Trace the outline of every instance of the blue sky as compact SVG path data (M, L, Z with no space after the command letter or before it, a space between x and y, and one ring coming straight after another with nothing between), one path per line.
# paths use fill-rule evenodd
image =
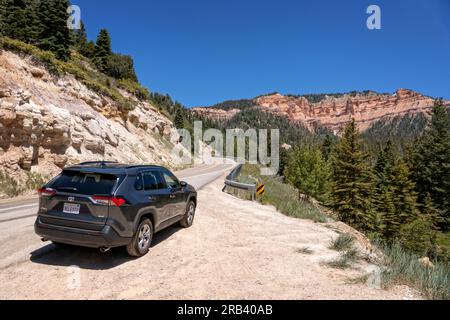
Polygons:
M111 34L114 51L133 56L139 80L153 91L167 93L187 106L209 105L229 99L248 98L274 91L294 94L340 92L367 89L383 92L393 92L398 88L410 88L431 96L450 98L450 0L347 0L343 1L325 0L304 1L298 0L166 0L162 1L144 0L73 0L72 3L80 6L89 37L94 40L100 28L107 28ZM372 4L380 5L382 15L382 30L368 30L366 8Z

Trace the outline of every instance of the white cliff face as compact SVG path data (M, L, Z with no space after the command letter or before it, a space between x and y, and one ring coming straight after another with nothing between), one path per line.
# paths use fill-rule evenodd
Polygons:
M67 76L57 79L53 77L45 70L34 65L30 58L22 58L15 54L4 51L0 56L0 169L19 180L23 178L25 171L33 171L48 176L54 175L67 165L84 161L107 160L130 163L154 163L173 167L177 165L177 159L172 158L171 151L178 138L172 123L153 106L146 102L140 102L128 94L122 93L137 103L136 108L125 115L119 112L115 102L90 90L71 76Z

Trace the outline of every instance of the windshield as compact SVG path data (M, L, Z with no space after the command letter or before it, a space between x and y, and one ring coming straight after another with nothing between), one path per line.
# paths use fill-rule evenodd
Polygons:
M53 183L50 187L58 191L64 192L75 193L85 195L108 195L112 194L113 189L117 181L117 177L113 175L94 173L85 173L74 171L64 171Z

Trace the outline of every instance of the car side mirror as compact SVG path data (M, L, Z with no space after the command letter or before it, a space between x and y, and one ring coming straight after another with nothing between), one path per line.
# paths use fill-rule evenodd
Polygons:
M181 181L180 183L181 187L185 188L186 187L188 186L188 183L184 181Z

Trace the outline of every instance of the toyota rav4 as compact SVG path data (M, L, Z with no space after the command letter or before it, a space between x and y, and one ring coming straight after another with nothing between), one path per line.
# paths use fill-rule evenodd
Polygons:
M145 255L149 251L154 233L179 222L180 227L188 228L193 224L197 202L197 193L195 188L185 182L181 182L168 169L157 166L135 166L106 162L90 162L63 169L61 174L39 190L39 209L34 231L45 241L51 241L57 244L68 244L101 249L104 252L114 247L126 246L128 254L138 257Z

